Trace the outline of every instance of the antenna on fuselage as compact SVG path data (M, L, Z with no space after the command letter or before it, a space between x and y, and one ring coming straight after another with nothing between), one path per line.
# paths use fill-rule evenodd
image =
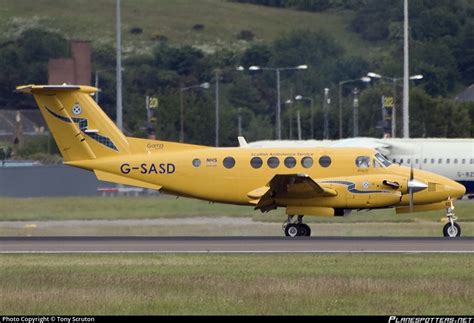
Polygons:
M246 140L243 136L238 136L238 140L240 148L241 147L248 147L248 144Z

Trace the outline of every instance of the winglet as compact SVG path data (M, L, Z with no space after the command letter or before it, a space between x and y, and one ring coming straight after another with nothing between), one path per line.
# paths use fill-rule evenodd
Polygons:
M238 140L240 148L241 147L248 147L248 144L246 140L243 136L238 136Z

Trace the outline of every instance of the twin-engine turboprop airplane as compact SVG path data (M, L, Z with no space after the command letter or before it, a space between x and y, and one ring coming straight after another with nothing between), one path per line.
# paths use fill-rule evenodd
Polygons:
M303 215L341 216L355 209L395 208L397 213L433 210L447 208L448 221L443 230L445 236L455 237L461 234L459 225L455 221L451 198L461 197L465 191L464 186L442 176L393 164L382 155L374 150L366 148L219 148L126 137L97 105L91 96L97 89L89 86L53 85L44 86L29 85L17 87L18 91L33 94L61 152L65 164L93 171L99 180L154 189L167 193L229 204L250 205L263 212L285 207L288 218L283 227L285 234L292 237L310 235L310 227L302 222Z

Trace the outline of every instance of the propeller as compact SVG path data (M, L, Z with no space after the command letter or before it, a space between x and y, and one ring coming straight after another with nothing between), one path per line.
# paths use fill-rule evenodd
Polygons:
M413 195L414 193L412 184L414 179L413 165L411 162L410 169L410 178L408 183L409 201L410 212L412 213L413 211Z
M428 185L422 182L415 179L414 178L414 173L413 166L411 163L410 172L410 177L408 182L408 186L409 202L410 212L413 212L413 194L416 192L421 191L427 188L429 186Z

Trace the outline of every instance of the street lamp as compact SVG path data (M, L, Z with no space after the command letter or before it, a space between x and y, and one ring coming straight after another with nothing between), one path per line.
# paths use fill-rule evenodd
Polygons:
M324 88L324 93L323 110L324 118L323 135L323 139L329 139L329 124L328 113L330 101L329 94L329 88Z
M293 110L292 106L293 104L293 100L289 99L288 98L285 102L285 104L289 105L289 110L288 108L289 114L289 139L292 140L293 138L293 114L292 116Z
M277 94L276 117L276 136L278 140L281 140L281 109L280 86L280 72L286 70L304 70L308 69L308 65L300 65L292 67L262 67L253 65L248 68L249 71L253 71L266 70L276 71L277 83ZM237 70L244 70L238 67Z
M219 90L220 70L216 68L215 73L215 146L218 147L219 145L219 136L220 112L219 97L220 99Z
M393 84L393 98L392 119L392 138L395 138L396 134L396 106L397 102L396 98L397 90L397 82L404 79L402 78L404 77L389 77L379 74L372 72L370 72L366 75L371 78L390 80ZM409 80L419 80L423 79L423 75L419 74L415 75L409 76ZM404 114L402 118L408 118L408 116Z
M363 77L356 79L347 80L341 81L339 83L339 138L342 139L342 127L343 129L342 122L342 86L347 83L356 82L362 82L366 83L371 82L371 78L367 76L363 76ZM355 111L353 111L354 115ZM353 119L355 119L354 117L353 115Z
M185 87L181 87L180 90L180 142L184 142L184 109L183 96L183 92L191 89L198 88L209 89L210 85L208 82L201 83L201 84Z
M314 105L314 101L313 98L309 97L305 97L301 95L297 95L296 97L295 95L295 100L302 101L309 101L310 103L310 125L311 135L311 139L314 139L314 113L313 109Z

